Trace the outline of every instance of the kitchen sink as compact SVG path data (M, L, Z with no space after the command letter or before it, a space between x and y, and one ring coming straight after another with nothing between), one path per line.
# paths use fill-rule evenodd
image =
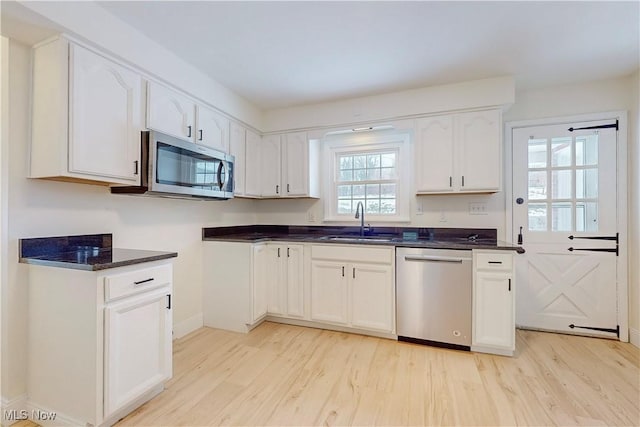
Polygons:
M355 242L360 241L365 242L391 242L397 239L393 237L369 236L326 236L319 239L322 240L334 241Z

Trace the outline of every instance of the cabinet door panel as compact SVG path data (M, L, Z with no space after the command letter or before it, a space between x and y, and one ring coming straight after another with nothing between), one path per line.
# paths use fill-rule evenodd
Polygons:
M343 274L346 269L343 263L339 263L316 261L312 261L311 268L311 320L324 321L344 325L348 325L348 302L347 281Z
M148 83L147 127L182 139L194 140L196 130L194 126L195 104L187 98L160 85L153 82Z
M70 172L118 178L133 181L137 180L135 161L139 160L141 120L141 100L142 78L137 74L81 47L71 45L70 103L69 168Z
M459 175L461 191L499 190L502 165L501 159L500 114L497 110L466 113L457 115L457 128L456 132L458 140L460 165L457 175Z
M267 310L269 314L278 315L284 315L286 304L286 246L280 245L270 245L267 245L268 260L266 276L267 278L268 288L267 292L268 296L268 305Z
M245 147L246 133L245 128L234 122L232 122L230 126L230 154L234 156L234 195L244 195L245 191L245 177L246 151Z
M304 245L289 245L287 248L287 307L286 314L290 317L297 317L304 318Z
M262 196L269 197L280 197L283 193L281 182L281 139L280 135L270 135L262 138L262 143L261 164L262 172L261 176L262 182Z
M474 310L473 345L486 345L512 349L514 345L513 339L514 335L513 300L510 281L510 275L498 273L476 272L476 282L474 288Z
M353 327L376 330L390 333L394 331L394 286L392 270L391 266L362 264L354 264L349 267L351 284L352 302L351 323Z
M245 177L245 196L258 197L261 195L261 185L262 181L261 176L261 164L262 150L261 139L259 135L247 129L246 134Z
M119 303L108 305L105 310L105 386L104 407L105 417L130 403L142 394L171 377L171 333L172 327L171 310L167 308L169 288L123 300Z
M268 280L267 282L268 272L269 258L266 245L257 245L253 247L253 264L252 287L252 322L254 322L266 315L268 306Z
M453 168L454 159L453 154L454 150L453 117L452 115L425 118L417 120L416 125L417 136L416 141L416 161L415 166L416 192L451 192L455 184Z
M304 196L308 195L309 179L309 145L306 132L300 133L285 134L283 144L283 174L282 185L284 186L282 194L286 196Z
M229 119L217 112L208 108L198 105L196 123L197 122L196 143L201 144L220 151L227 153L229 152L229 129L230 123Z

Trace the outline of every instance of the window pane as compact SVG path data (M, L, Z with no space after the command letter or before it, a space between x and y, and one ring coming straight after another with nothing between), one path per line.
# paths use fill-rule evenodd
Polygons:
M341 170L339 176L339 181L352 181L353 179L353 171L351 170Z
M529 171L528 198L531 199L545 199L547 196L547 171Z
M539 168L546 167L547 163L547 143L546 139L530 139L528 146L528 168Z
M353 194L352 192L353 198L364 198L365 196L365 185L353 185L352 188Z
M551 148L552 166L556 167L559 166L571 166L572 162L571 152L572 144L572 137L566 137L564 138L552 138Z
M380 169L368 169L367 172L367 180L379 180L380 178Z
M553 203L551 208L552 218L552 231L572 231L572 207L571 203L565 203L561 202L559 203Z
M576 198L598 198L598 169L592 169L576 170Z
M381 205L380 210L381 214L395 214L396 212L396 200L394 199L381 199L381 202L380 200Z
M382 168L381 171L381 179L385 180L388 179L394 179L396 178L395 173L395 168Z
M347 214L352 213L351 200L338 200L338 213L341 214Z
M354 172L353 179L355 181L363 181L367 180L367 170L365 169L356 169L352 172Z
M352 187L349 185L340 185L337 187L338 191L338 198L341 199L351 199L352 195L351 190Z
M585 165L597 165L598 161L598 134L576 137L576 165L580 166Z
M547 204L529 204L528 209L528 213L529 231L547 231Z
M390 198L388 197L395 198L396 196L396 184L382 184L381 187L381 197L385 197Z
M366 168L366 155L359 155L353 157L353 165L354 169L362 169Z
M572 198L572 170L553 170L552 173L552 198L557 199L565 199Z
M380 157L379 153L374 155L367 155L367 168L379 168L380 166Z
M379 198L380 192L380 185L378 184L367 184L366 187L366 196L368 199L371 198Z
M597 202L578 202L576 205L576 231L591 232L598 232Z
M381 155L381 166L384 167L395 167L395 153L386 153Z
M376 198L376 199L367 200L366 203L366 212L369 213L376 214L380 213L380 200Z
M351 156L343 156L341 157L340 158L340 169L344 170L345 169L352 169L353 167L353 157Z

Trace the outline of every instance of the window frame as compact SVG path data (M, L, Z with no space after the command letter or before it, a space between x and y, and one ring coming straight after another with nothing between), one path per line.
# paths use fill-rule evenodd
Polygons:
M396 213L392 215L365 213L365 223L410 222L410 191L412 187L410 180L410 133L395 130L393 131L383 131L367 134L330 135L323 138L323 183L324 215L323 222L359 222L352 214L339 214L337 188L340 183L337 178L339 169L338 156L346 154L360 154L364 152L396 152Z

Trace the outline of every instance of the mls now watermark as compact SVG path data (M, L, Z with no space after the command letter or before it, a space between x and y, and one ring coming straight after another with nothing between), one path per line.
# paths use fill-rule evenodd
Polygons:
M21 410L14 409L10 410L3 410L3 419L6 421L17 421L26 420L30 419L34 421L54 421L57 415L55 412L38 410L36 409L30 411L26 410Z

